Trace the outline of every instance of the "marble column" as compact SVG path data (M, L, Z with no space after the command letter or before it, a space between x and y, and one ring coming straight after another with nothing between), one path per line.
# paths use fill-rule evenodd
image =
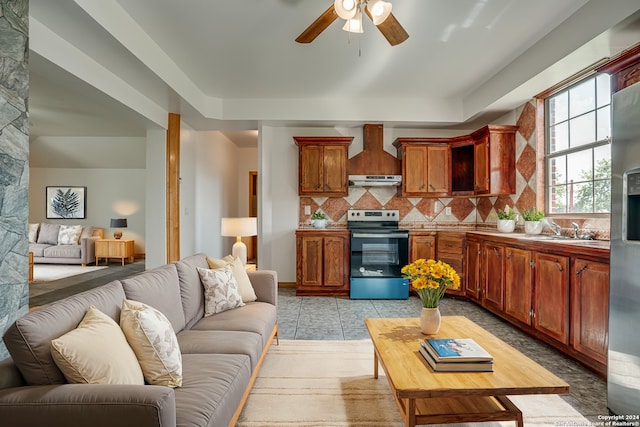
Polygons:
M28 215L29 141L28 108L29 75L28 70L28 0L0 0L0 337L14 320L28 311L28 248L27 231ZM4 344L0 342L0 360L9 357Z

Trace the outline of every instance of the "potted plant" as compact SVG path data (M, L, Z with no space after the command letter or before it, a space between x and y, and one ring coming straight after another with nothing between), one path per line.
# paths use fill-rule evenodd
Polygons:
M314 228L322 229L326 228L327 222L327 218L325 214L322 212L317 210L311 215L312 224Z
M518 216L513 209L506 205L504 210L500 209L497 210L497 214L498 218L497 227L498 231L503 232L513 232L515 228L515 223L518 217Z
M533 207L525 210L522 214L523 218L525 222L525 234L540 234L543 228L543 224L541 221L545 216L543 211Z
M420 317L421 330L423 334L434 334L438 332L440 326L441 318L439 310L439 302L448 288L459 289L460 285L460 278L458 274L449 264L431 259L419 259L401 268L401 273L403 277L411 280L411 284L418 294L421 300L423 308Z

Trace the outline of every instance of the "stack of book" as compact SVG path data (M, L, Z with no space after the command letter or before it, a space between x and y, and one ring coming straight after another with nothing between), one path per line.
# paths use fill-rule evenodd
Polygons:
M468 338L450 338L446 339L426 339L421 341L419 351L434 371L464 371L487 372L493 371L493 357L483 348L472 339Z

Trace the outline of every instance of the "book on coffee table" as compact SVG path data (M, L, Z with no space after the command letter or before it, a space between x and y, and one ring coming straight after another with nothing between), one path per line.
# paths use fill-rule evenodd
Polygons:
M426 339L420 343L431 355L436 362L448 362L452 363L473 362L487 362L493 360L493 356L471 338L450 338L440 339L433 338Z
M456 362L439 362L435 361L425 346L421 345L419 349L420 353L434 371L445 372L493 372L493 362L489 361L469 362L470 361Z

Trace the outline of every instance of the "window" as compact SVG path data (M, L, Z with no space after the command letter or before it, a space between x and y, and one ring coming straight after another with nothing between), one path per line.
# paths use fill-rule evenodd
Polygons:
M546 155L546 211L551 214L574 213L605 213L610 211L610 191L611 157L610 143L611 127L610 101L611 95L609 74L597 74L545 99Z

